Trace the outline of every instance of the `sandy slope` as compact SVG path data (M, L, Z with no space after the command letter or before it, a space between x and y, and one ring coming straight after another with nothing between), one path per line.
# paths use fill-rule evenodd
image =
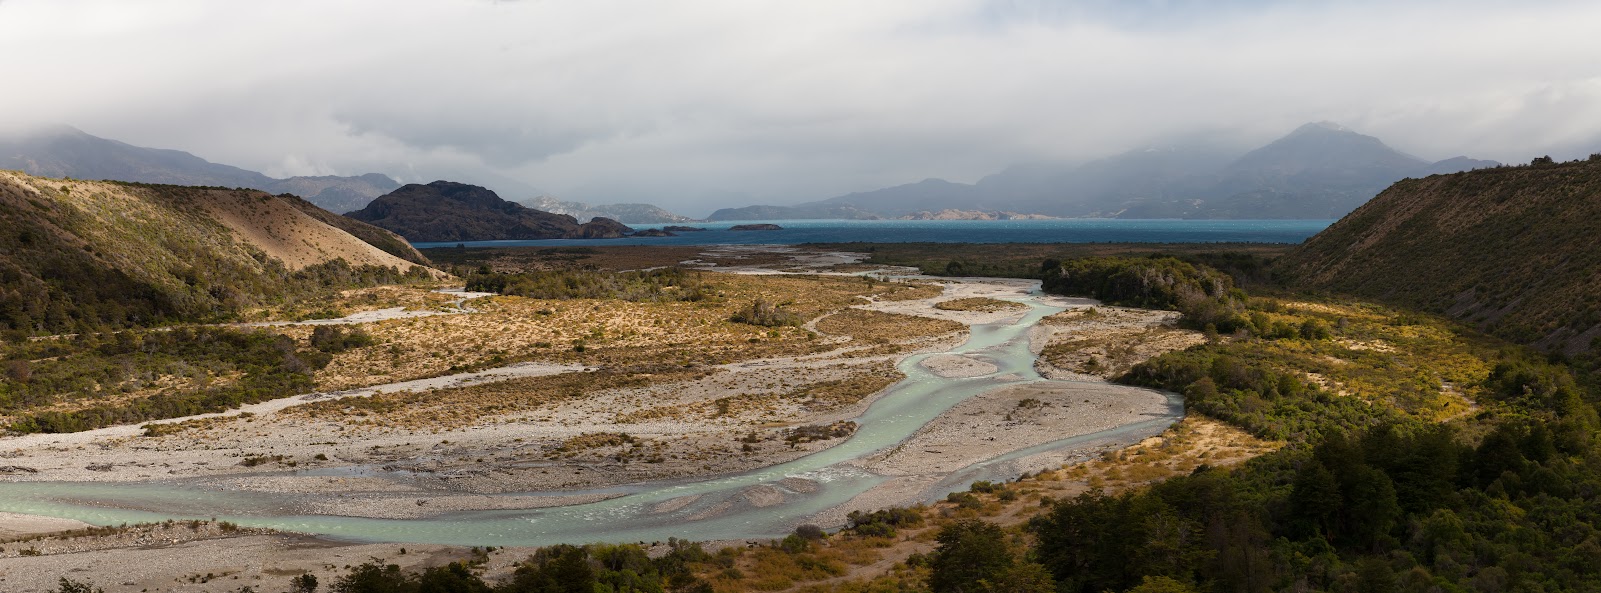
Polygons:
M385 252L339 229L317 220L281 199L259 192L210 190L201 203L211 217L230 229L241 241L283 261L290 269L295 270L341 257L353 266L374 265L405 270L416 265Z

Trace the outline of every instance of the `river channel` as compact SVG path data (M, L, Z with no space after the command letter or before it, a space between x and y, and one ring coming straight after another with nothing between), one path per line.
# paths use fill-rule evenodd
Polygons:
M988 390L1049 381L1034 371L1035 355L1030 351L1029 330L1044 317L1064 310L1035 293L1008 298L1030 307L1017 321L974 325L968 340L947 352L995 364L997 371L978 377L941 378L920 365L930 354L910 355L897 366L907 377L886 390L857 420L860 428L844 443L789 462L734 475L704 479L651 482L584 492L565 491L551 495L598 494L612 497L591 503L526 510L466 511L419 519L386 519L284 514L272 494L218 490L182 481L120 483L0 482L0 511L70 518L100 525L211 517L249 527L263 527L351 540L504 546L531 546L602 541L663 541L671 537L694 540L728 540L777 537L890 479L849 463L901 443L951 407ZM1096 442L1132 442L1159 433L1182 416L1182 402L1168 393L1166 411L1137 422L1015 451L957 470L922 493L927 500L967 487L975 479L1010 479L1007 462L1031 455ZM755 488L782 494L782 502L754 504L748 493Z

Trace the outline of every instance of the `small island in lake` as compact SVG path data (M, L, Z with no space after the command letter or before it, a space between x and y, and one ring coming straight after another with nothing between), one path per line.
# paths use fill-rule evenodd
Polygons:
M781 226L775 224L765 223L759 224L744 224L731 226L728 230L735 231L763 231L784 230Z

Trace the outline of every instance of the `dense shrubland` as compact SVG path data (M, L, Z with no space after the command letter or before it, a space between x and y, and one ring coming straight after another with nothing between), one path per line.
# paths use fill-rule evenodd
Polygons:
M0 382L0 416L10 419L6 428L15 432L73 432L106 426L219 411L312 390L312 373L327 364L332 352L371 343L371 338L357 330L346 331L328 327L310 348L300 348L293 339L273 332L202 327L78 334L74 337L29 341L0 349L7 380Z
M1235 288L1231 277L1206 266L1194 264L1170 257L1127 258L1121 257L1097 257L1068 260L1064 262L1047 261L1042 267L1042 288L1048 292L1096 298L1108 304L1181 311L1185 324L1198 328L1209 327L1215 331L1234 332L1250 322L1240 315L1245 298L1243 293Z

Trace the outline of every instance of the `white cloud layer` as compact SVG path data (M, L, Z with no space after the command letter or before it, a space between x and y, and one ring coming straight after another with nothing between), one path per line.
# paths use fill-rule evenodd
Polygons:
M59 122L133 144L188 150L206 158L278 175L383 172L416 182L413 171L493 171L571 198L597 202L650 201L702 215L713 206L802 201L932 177L966 181L1020 162L1096 158L1166 138L1211 133L1244 145L1265 142L1307 121L1334 120L1424 158L1470 156L1520 162L1543 153L1570 159L1601 149L1601 3L1419 0L1396 2L906 0L716 1L426 1L6 0L0 7L0 56L6 56L5 90L0 91L0 128Z

